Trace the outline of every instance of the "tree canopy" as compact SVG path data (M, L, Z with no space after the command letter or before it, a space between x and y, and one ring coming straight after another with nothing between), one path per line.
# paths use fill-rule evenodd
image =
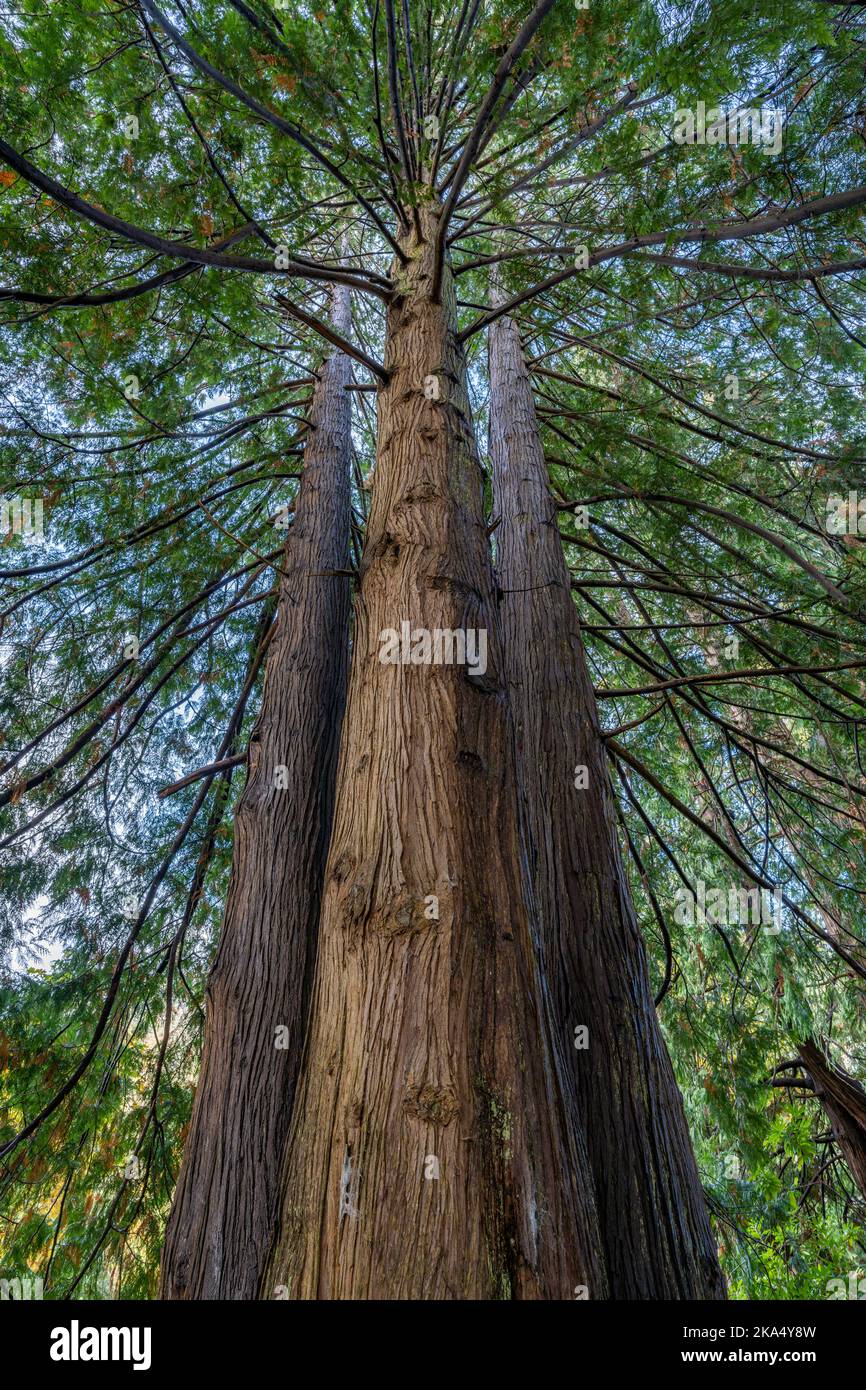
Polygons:
M515 317L530 367L556 511L601 712L633 884L658 1000L733 1294L742 1297L826 1297L827 1280L864 1265L863 1204L798 1052L812 1038L852 1075L866 1076L864 896L866 823L866 469L866 239L866 7L801 0L588 0L341 1L318 9L285 1L15 0L0 19L3 119L0 134L0 487L10 522L0 540L0 911L3 1263L44 1277L48 1295L151 1297L200 1054L203 988L220 927L247 736L257 708L281 554L304 457L307 401L323 356L337 346L353 358L354 561L364 534L387 303L401 288L399 230L440 199L440 262L451 257L482 454L487 414L486 327L498 313ZM739 143L719 137L718 112L773 114ZM328 317L332 282L352 287L352 334L338 333ZM764 893L769 920L738 921L731 894ZM11 524L13 499L41 502L41 536ZM677 139L682 111L699 114L690 139Z

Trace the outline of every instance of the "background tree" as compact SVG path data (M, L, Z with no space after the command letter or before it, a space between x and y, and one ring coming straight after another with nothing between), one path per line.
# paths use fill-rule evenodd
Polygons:
M645 954L617 842L617 824L599 719L552 498L529 375L516 323L502 315L489 327L490 451L505 672L519 750L518 769L540 920L541 955L557 1032L572 1039L576 1055L567 1071L570 1114L585 1136L596 1196L601 1239L612 1297L633 1299L710 1298L723 1295L722 1281L683 1108L658 1023Z
M302 476L280 569L279 617L264 639L269 647L260 712L249 739L246 783L235 814L233 867L218 951L208 982L209 1019L195 1101L162 1261L163 1296L254 1298L277 1217L277 1180L300 1068L315 955L324 868L333 811L334 780L345 695L348 648L348 558L350 507L350 364L345 354L334 350L319 369L310 407ZM348 286L334 285L330 315L337 332L350 330L351 304Z

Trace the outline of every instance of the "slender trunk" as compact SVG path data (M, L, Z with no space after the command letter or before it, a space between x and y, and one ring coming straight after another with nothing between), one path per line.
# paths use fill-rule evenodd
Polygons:
M656 1015L643 946L619 852L613 802L595 702L548 481L529 377L516 324L502 316L489 329L490 450L494 474L494 513L505 677L516 726L528 840L542 932L541 954L556 1032L570 1053L569 1104L573 1122L586 1134L611 1297L622 1299L704 1299L724 1297L724 1286L682 1105Z
M334 782L347 676L349 581L332 573L347 566L350 504L350 363L338 352L323 365L311 404L303 473L281 579L278 624L269 653L260 714L251 736L247 780L236 814L234 857L219 948L208 984L205 1038L200 1077L162 1259L161 1297L254 1299L276 1221L280 1167L300 1065L312 977L324 868L333 809ZM334 324L347 333L351 313L349 289L336 287L332 299Z
M377 462L356 619L352 672L339 771L334 829L326 876L310 1028L285 1169L281 1227L261 1295L309 1299L567 1299L585 1285L590 1297L605 1296L585 1156L569 1134L534 961L533 917L516 817L510 732L500 679L490 558L482 507L482 481L467 398L463 355L455 336L454 289L447 269L440 303L430 298L436 208L421 209L422 240L405 243L410 258L388 316L386 358L390 379L379 395ZM488 662L437 664L416 637L416 665L380 659L396 653L380 639L407 620L413 629L484 632Z
M861 1195L866 1199L866 1091L860 1083L841 1068L833 1064L815 1041L808 1041L798 1049L800 1058L812 1082L814 1092L826 1115L853 1179Z

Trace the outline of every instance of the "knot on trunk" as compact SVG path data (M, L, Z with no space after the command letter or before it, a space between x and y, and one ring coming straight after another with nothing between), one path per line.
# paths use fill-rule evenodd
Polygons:
M459 1103L453 1087L449 1085L437 1085L430 1083L412 1083L411 1079L404 1092L403 1105L404 1111L414 1118L438 1126L443 1127L451 1123L459 1112Z
M430 929L436 929L440 920L439 897L416 896L405 889L391 901L373 913L370 919L370 925L373 930L387 937L392 937L413 934Z

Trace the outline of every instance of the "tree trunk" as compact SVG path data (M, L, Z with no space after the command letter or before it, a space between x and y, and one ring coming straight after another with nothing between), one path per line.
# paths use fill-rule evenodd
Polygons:
M449 268L438 304L430 297L437 208L421 208L422 237L405 239L409 264L398 271L400 292L388 313L386 363L390 376L379 397L377 462L356 619L352 672L339 771L334 831L327 869L310 1029L285 1168L281 1231L262 1287L262 1296L310 1299L564 1299L605 1294L585 1153L569 1132L535 966L534 923L517 823L510 732L501 680L491 563L482 507L482 477L475 446ZM416 629L486 632L488 665L391 663L381 635L405 621Z
M254 1299L277 1217L280 1167L300 1065L313 971L324 868L332 817L335 774L347 679L349 580L330 573L347 567L350 506L350 363L339 351L322 366L311 404L303 472L281 578L279 615L268 659L260 713L250 740L247 780L235 817L234 858L219 948L208 984L206 1029L200 1077L162 1259L161 1297L173 1299ZM349 289L335 287L331 315L341 332L349 331L351 312Z
M611 1296L618 1299L707 1299L724 1297L724 1286L681 1101L656 1015L643 946L619 852L612 795L597 712L545 466L529 377L516 324L502 316L489 327L490 451L494 476L494 513L505 680L516 725L527 833L542 931L542 960L556 1031L571 1060L568 1099L573 1123L586 1135Z
M853 1179L861 1195L866 1199L866 1091L860 1083L841 1068L833 1064L815 1041L808 1041L798 1049L800 1058L812 1082L814 1092L826 1115Z

